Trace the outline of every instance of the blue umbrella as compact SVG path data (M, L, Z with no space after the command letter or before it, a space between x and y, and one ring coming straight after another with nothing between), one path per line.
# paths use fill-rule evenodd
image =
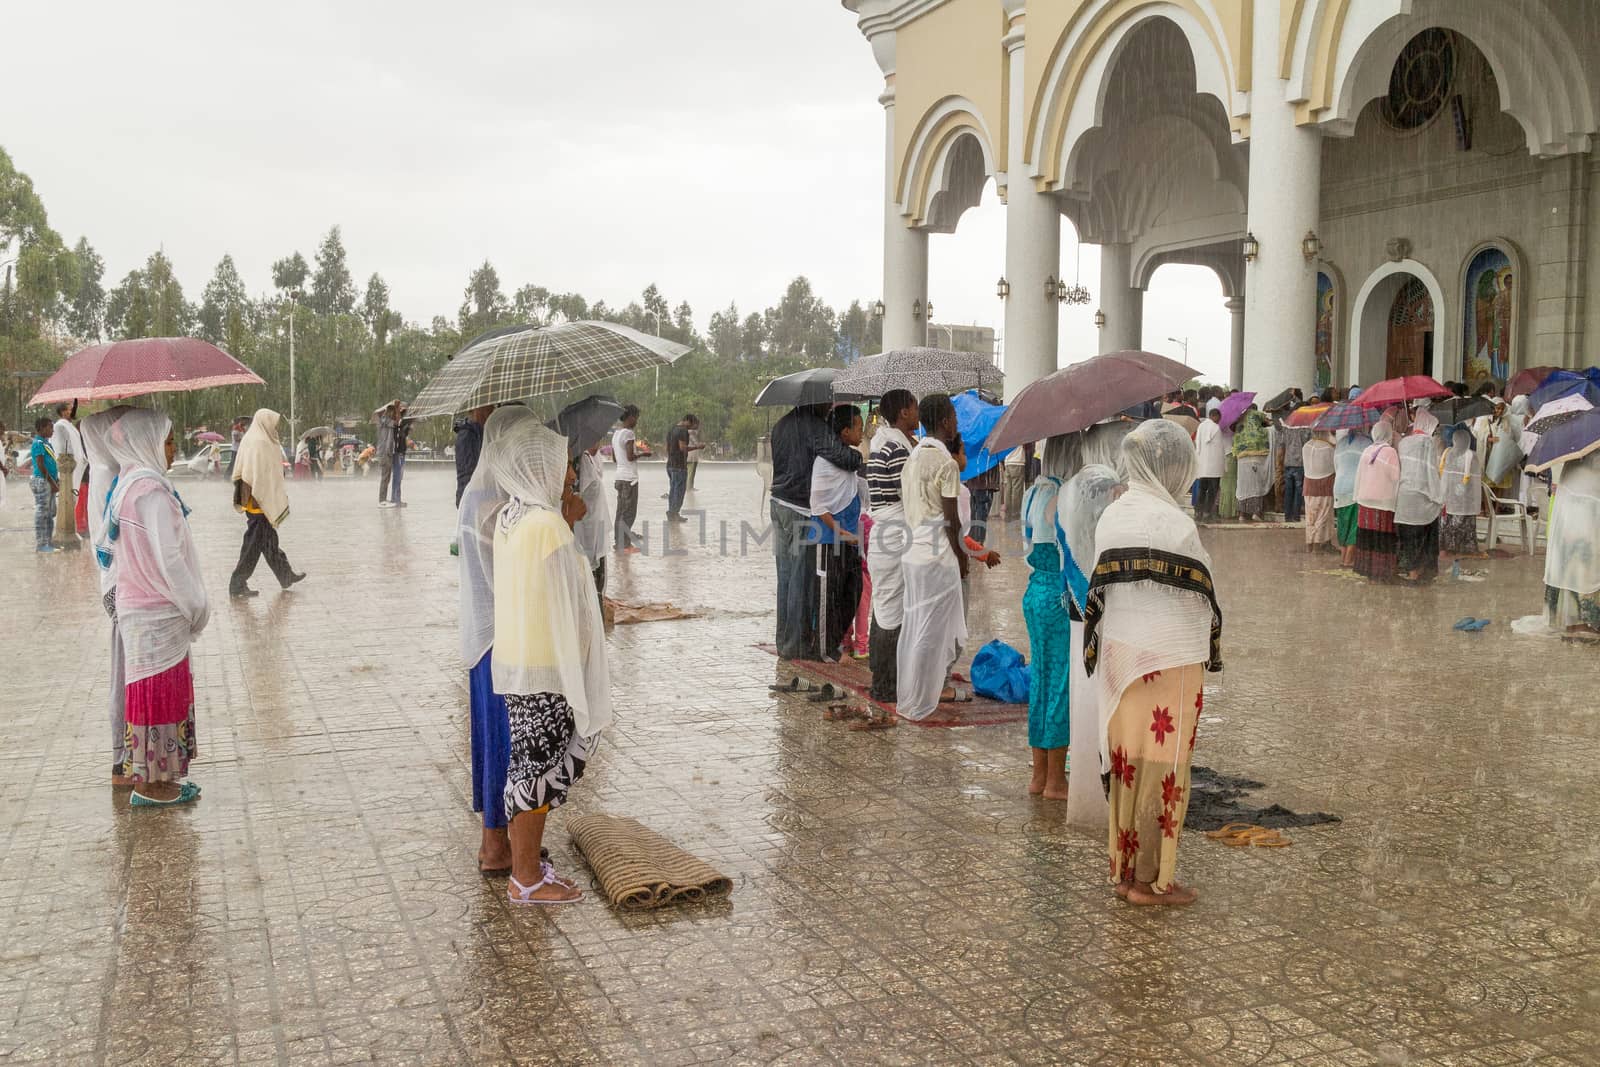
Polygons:
M1005 449L998 453L990 453L984 445L994 427L1006 410L1004 405L992 403L980 396L977 390L967 390L951 398L958 418L958 431L968 447L968 462L961 476L963 482L979 476L1001 463L1013 449Z
M1600 408L1600 368L1589 368L1583 371L1558 370L1552 373L1539 388L1530 395L1530 402L1534 411L1551 401L1575 394L1580 394Z
M1528 460L1526 470L1530 473L1541 473L1558 463L1578 459L1600 449L1600 410L1591 410L1580 413L1543 433Z

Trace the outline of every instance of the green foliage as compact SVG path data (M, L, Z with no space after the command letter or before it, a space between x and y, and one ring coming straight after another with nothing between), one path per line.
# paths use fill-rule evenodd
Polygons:
M352 276L348 268L340 229L336 224L328 232L315 255L316 266L311 278L311 288L306 301L313 310L326 314L348 314L354 311L357 295Z
M97 341L102 337L106 298L103 286L104 262L84 237L80 237L72 253L77 261L78 277L77 287L67 296L67 306L65 310L65 324L74 336L87 341Z
M296 251L291 256L275 261L271 269L274 287L282 292L303 289L310 272L308 264L300 252Z

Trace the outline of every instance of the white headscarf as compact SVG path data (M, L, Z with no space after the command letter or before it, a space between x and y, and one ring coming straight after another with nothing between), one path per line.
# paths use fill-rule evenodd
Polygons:
M1454 516L1477 516L1482 508L1481 465L1472 446L1473 435L1466 427L1457 426L1451 436L1451 445L1440 460L1440 476L1444 507L1447 514Z
M254 500L269 523L276 527L288 518L289 506L285 482L282 470L283 456L278 434L280 414L263 407L255 413L251 425L241 441L234 462L233 481L246 483ZM235 506L243 511L242 501Z
M1022 506L1023 536L1030 549L1039 545L1058 543L1055 521L1057 496L1065 478L1076 468L1081 447L1080 434L1052 436L1045 441L1041 459L1041 472L1025 495Z
M96 557L103 569L113 569L116 543L120 537L119 515L131 491L143 481L154 480L178 501L184 516L189 513L166 476L165 443L171 431L170 419L160 412L142 408L128 408L111 426L106 438L107 449L118 466L115 489L110 493L103 516L101 536L96 543Z
M484 424L482 448L477 466L462 496L458 511L457 541L458 545L461 649L464 665L474 667L492 645L494 633L494 598L493 573L494 517L507 499L492 476L492 466L486 460L497 451L505 432L518 422L536 418L531 410L522 405L510 405L494 410Z
M567 438L532 420L520 420L506 430L496 450L479 461L490 465L495 482L510 498L499 514L494 541L494 649L492 667L495 690L506 695L558 694L570 705L579 737L593 737L612 720L612 708L602 620L591 572L559 510L568 464Z
M111 429L120 416L133 409L128 405L117 405L106 410L89 415L82 422L79 428L84 439L89 462L89 495L86 509L91 544L96 550L102 596L111 591L115 583L113 557L107 544L108 555L102 559L100 553L104 537L109 496L120 473L121 461L112 448Z
M1133 681L1151 672L1211 661L1211 631L1214 615L1210 602L1201 594L1148 580L1113 585L1106 589L1094 678L1099 692L1101 770L1109 769L1107 730L1125 689ZM1095 531L1096 559L1113 549L1148 549L1186 557L1210 569L1210 558L1201 543L1195 523L1178 502L1187 496L1195 476L1198 455L1183 428L1164 419L1141 422L1122 442L1121 469L1128 481L1128 491L1107 507Z
M596 456L584 451L577 457L578 481L577 489L586 507L586 514L574 527L574 535L592 570L605 558L608 540L611 536L613 524L609 503L606 496L601 467Z
M1127 484L1117 470L1103 464L1088 464L1074 475L1062 489L1058 497L1057 522L1064 540L1064 546L1073 563L1087 579L1094 565L1097 526L1106 509L1116 497L1116 491Z
M1414 425L1415 431L1401 442L1397 449L1400 466L1400 477L1395 507L1395 523L1410 526L1427 526L1439 518L1444 496L1440 484L1440 446L1429 430L1425 430L1421 419L1433 417L1422 411Z
M1335 476L1333 493L1335 509L1353 506L1356 502L1356 483L1362 456L1366 448L1373 443L1366 431L1352 429L1336 443L1334 456Z

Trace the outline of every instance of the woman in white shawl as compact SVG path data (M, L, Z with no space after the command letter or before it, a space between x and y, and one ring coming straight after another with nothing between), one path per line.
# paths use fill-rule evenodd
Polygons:
M1083 658L1084 636L1083 612L1087 599L1090 572L1094 571L1096 528L1107 507L1126 490L1126 481L1114 468L1101 464L1088 464L1068 481L1058 496L1056 527L1062 542L1062 571L1065 588L1062 599L1068 614L1071 634L1070 745L1080 754L1079 773L1068 776L1067 819L1070 824L1101 830L1106 827L1109 812L1099 773L1100 724L1098 695L1086 672Z
M1444 554L1454 557L1482 557L1477 540L1477 519L1482 507L1482 469L1474 444L1473 434L1463 425L1456 425L1449 435L1450 444L1440 461L1440 483L1444 510L1440 530L1440 548Z
M1397 569L1405 580L1413 582L1430 580L1438 575L1439 541L1439 525L1443 496L1439 482L1441 451L1438 439L1433 434L1438 425L1438 419L1425 409L1419 409L1414 416L1410 433L1401 442L1397 449L1400 466L1400 475L1395 510L1397 538Z
M239 560L230 580L230 596L236 598L259 595L246 584L259 560L263 557L284 590L305 578L305 574L294 571L280 545L277 529L288 517L289 507L282 467L283 454L278 435L280 413L264 408L256 411L249 429L241 440L233 467L234 507L246 515L247 523Z
M174 454L170 420L158 412L138 408L124 413L111 428L112 449L124 458L110 504L100 546L114 558L116 615L123 643L126 689L123 775L133 781L132 806L168 806L193 802L201 792L195 783L181 782L196 751L193 679L189 659L191 641L204 629L209 617L209 605L182 502L165 476Z
M602 620L589 569L562 514L581 517L582 505L574 490L576 475L568 461L566 437L528 419L510 427L486 462L498 487L509 499L496 515L493 554L494 588L493 678L495 689L506 698L511 751L503 799L513 855L508 897L513 904L542 905L569 903L582 893L541 860L540 851L547 811L562 804L596 749L601 730L611 722L612 710Z
M1550 627L1571 632L1600 632L1600 452L1592 452L1587 456L1564 463L1557 482L1548 536L1544 576L1546 621Z
M112 781L113 786L133 785L121 772L125 759L125 680L123 670L123 647L115 610L114 546L104 543L108 501L121 470L122 460L113 449L111 430L118 419L133 408L127 405L118 405L86 417L80 426L88 457L89 486L86 507L91 546L95 546L99 578L99 591L102 604L111 621L111 683L109 689L109 717L111 733Z
M1108 844L1111 878L1120 897L1139 905L1192 903L1197 894L1175 882L1176 853L1190 796L1190 762L1202 707L1204 670L1220 670L1221 617L1209 569L1210 562L1192 519L1181 509L1196 473L1196 451L1181 427L1162 419L1142 423L1124 441L1122 463L1129 489L1107 507L1095 531L1096 558L1085 603L1085 669L1098 685L1101 768L1109 774Z
M1363 453L1372 443L1371 437L1363 430L1341 431L1334 450L1334 467L1333 502L1337 542L1340 547L1343 567L1352 567L1356 549L1359 507L1356 501L1356 483Z
M1027 791L1051 799L1066 799L1068 785L1066 768L1070 739L1071 631L1064 592L1064 536L1058 529L1058 500L1064 480L1080 449L1076 435L1049 438L1045 444L1040 475L1026 493L1022 505L1023 527L1030 577L1022 602L1030 649L1028 736L1032 757L1032 777Z
M506 827L504 795L510 745L509 720L504 699L494 691L491 662L495 619L493 554L495 517L507 498L494 477L493 464L487 461L500 447L506 431L520 422L536 418L526 406L510 405L496 409L485 421L479 463L462 495L458 510L458 548L461 656L469 674L470 742L472 773L472 810L483 814L478 862L481 873L488 877L511 873L511 849Z

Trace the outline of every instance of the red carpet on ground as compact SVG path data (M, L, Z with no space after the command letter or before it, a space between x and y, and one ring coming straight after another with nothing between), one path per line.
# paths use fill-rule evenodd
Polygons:
M975 695L969 703L942 702L933 714L922 720L899 719L916 726L943 728L1002 725L1027 721L1027 705L1004 703ZM844 689L866 703L889 712L895 712L895 705L874 700L870 696L870 672L866 661L849 660L834 662L794 660L789 665L812 681L832 683L836 687ZM769 643L757 643L757 647L776 657L776 647Z

